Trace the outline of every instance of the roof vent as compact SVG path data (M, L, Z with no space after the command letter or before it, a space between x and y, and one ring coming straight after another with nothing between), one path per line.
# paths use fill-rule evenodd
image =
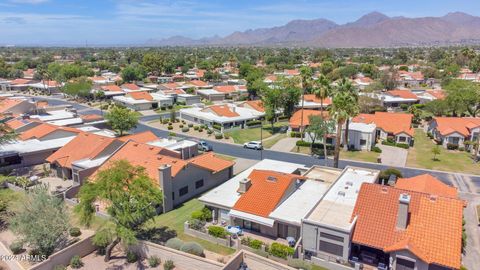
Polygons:
M346 193L344 191L340 191L339 190L338 195L341 196L345 197Z
M430 201L435 202L437 201L438 196L436 195L431 194L429 197Z
M267 179L267 181L273 182L277 182L277 178L273 176L268 176Z
M353 182L349 181L347 181L346 184L348 186L353 186Z
M388 192L388 188L385 186L383 186L381 190L383 194L384 193L387 193Z

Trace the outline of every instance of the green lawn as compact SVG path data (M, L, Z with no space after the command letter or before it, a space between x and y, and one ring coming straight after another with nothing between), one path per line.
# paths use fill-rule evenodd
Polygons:
M260 141L261 130L259 126L258 128L244 129L240 129L234 130L230 132L225 133L233 139L235 143L240 144L251 141ZM278 132L280 128L288 125L288 122L281 121L283 122L277 122L274 124L273 133L272 130L271 124L264 124L262 128L263 132L262 136L264 140L265 139L270 137L274 134Z
M349 151L341 150L340 157L341 159L345 159L361 161L368 162L376 163L378 158L380 154L372 151Z
M184 241L191 241L196 242L203 246L207 250L224 255L234 254L235 250L224 246L220 245L201 239L197 238L184 234L184 223L189 219L192 212L203 208L203 204L196 199L192 199L181 206L171 211L164 214L159 215L154 219L153 224L149 224L148 227L154 226L157 227L166 226L176 231L177 237Z
M428 137L424 131L420 129L415 129L415 136L414 147L410 148L407 161L407 166L414 167L419 167L428 169L458 172L476 174L480 174L480 164L475 164L471 158L471 154L466 152L447 150L440 146L440 155L437 155L437 159L435 162L433 159L432 149L435 147L435 143Z

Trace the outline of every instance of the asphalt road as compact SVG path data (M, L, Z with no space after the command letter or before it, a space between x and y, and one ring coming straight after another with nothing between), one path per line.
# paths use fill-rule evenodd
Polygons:
M226 155L247 159L261 160L262 159L271 159L295 163L304 164L308 166L317 165L325 165L324 159L313 157L307 155L267 150L259 151L255 150L245 149L241 146L228 143L224 143L213 140L206 140L212 145L215 152ZM468 175L450 172L437 171L415 168L402 167L397 169L401 171L404 177L410 177L422 174L428 173L438 178L446 183L457 187L461 192L476 193L480 193L480 176ZM67 104L72 106L77 109L80 114L103 114L100 110L91 108L86 106L56 98L40 98L36 97L35 100L44 99L48 100L50 105L63 105ZM160 118L158 115L142 116L137 127L131 132L139 132L149 130L161 137L167 137L169 132L165 130L163 130L146 125L146 123ZM388 168L388 166L379 164L347 160L341 160L338 167L343 168L347 166L355 166L381 170ZM198 140L197 138L192 137L181 134L177 136L189 139ZM333 162L329 159L330 166Z

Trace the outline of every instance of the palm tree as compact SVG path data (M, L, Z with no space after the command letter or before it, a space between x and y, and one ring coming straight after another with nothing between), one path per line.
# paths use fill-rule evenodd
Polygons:
M336 121L337 128L336 129L336 137L334 153L334 167L338 168L339 157L340 153L341 137L342 127L349 119L356 112L358 112L358 99L350 92L345 90L346 85L344 83L340 83L335 90L332 101L332 105L330 108L330 117Z
M325 75L321 74L318 79L314 81L313 86L313 93L314 93L316 97L320 99L321 106L320 108L321 114L320 114L323 119L325 119L324 113L323 102L323 101L331 95L332 89L330 83L330 81ZM323 141L325 160L326 165L327 163L327 155L326 146L328 133L326 131L323 135Z
M9 143L15 140L18 136L18 134L16 133L11 129L7 126L5 124L1 123L0 126L0 145Z
M354 117L354 116L358 115L359 111L360 111L358 103L359 97L357 90L354 87L350 81L344 78L341 81L338 85L337 91L340 91L345 93L351 97L351 102L350 106L347 106L347 112L349 116L346 120L346 124L345 128L344 139L343 143L345 149L348 149L348 137L349 129L350 117Z
M312 69L307 66L305 66L300 69L301 82L302 90L302 94L301 115L301 126L300 124L301 140L303 141L304 132L303 128L304 118L304 96L308 87L311 85L313 73Z

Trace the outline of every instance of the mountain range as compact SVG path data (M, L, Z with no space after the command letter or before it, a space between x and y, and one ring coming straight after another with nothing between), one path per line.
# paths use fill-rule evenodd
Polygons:
M182 36L176 36L165 39L152 39L146 42L148 46L286 46L340 48L357 47L387 47L455 45L480 44L480 17L473 16L465 13L453 12L441 17L424 17L418 18L396 17L390 17L378 12L373 12L363 16L356 21L344 24L338 24L332 21L324 19L304 20L294 20L282 26L242 31L238 31L223 37L216 36L194 39Z

